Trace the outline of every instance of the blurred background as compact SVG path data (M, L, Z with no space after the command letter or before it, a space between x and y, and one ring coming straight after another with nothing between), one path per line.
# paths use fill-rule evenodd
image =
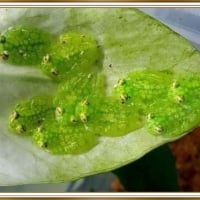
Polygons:
M199 192L200 190L200 144L197 142L200 137L200 129L197 129L192 133L173 143L169 144L170 149L172 150L172 154L175 159L176 171L177 169L178 183L181 191L194 191ZM116 192L125 191L123 184L120 182L115 174L111 172L92 176L80 180L67 183L53 184L45 184L25 185L4 187L0 187L0 192L111 192L115 191ZM150 15L159 20L181 35L187 39L200 51L200 8L139 8L144 12Z

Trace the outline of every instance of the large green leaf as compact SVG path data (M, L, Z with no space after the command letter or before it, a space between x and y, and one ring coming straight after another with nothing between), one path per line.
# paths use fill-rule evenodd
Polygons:
M106 75L108 80L108 93L112 90L113 86L119 78L124 76L131 71L144 68L159 69L174 69L176 73L182 71L186 73L189 71L199 72L200 54L183 38L155 20L135 9L131 8L57 8L53 9L49 8L41 9L37 8L21 9L13 8L11 9L1 9L0 22L2 26L0 31L7 27L20 24L36 26L44 29L54 34L73 30L92 34L98 41L102 48L104 54L104 58L102 63L103 71ZM49 182L58 182L71 180L93 174L112 170L116 168L138 159L153 149L161 145L178 138L164 138L161 136L154 136L148 133L145 128L140 129L121 137L101 137L100 144L88 152L80 155L65 155L59 156L49 154L36 147L26 138L22 138L9 132L7 124L7 120L10 112L16 102L27 97L42 93L50 93L57 87L39 71L32 68L9 66L1 62L0 67L0 152L0 185L10 185L34 183Z

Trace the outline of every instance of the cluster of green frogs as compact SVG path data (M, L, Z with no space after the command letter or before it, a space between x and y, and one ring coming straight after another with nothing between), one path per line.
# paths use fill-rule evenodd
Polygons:
M12 131L17 134L31 137L34 144L47 151L54 154L78 154L89 151L99 143L100 137L104 136L108 137L123 136L137 129L144 127L152 134L156 136L167 137L177 137L193 128L197 127L200 123L200 76L195 74L184 74L176 75L171 71L163 71L143 70L132 72L122 79L119 80L113 87L113 92L111 96L106 95L106 79L103 74L94 70L101 62L102 56L97 41L90 35L73 32L65 33L55 38L49 34L39 29L28 27L12 27L0 35L0 51L2 60L13 65L20 65L34 66L38 67L53 80L58 83L58 88L55 94L36 96L18 103L11 114L9 120L9 126Z

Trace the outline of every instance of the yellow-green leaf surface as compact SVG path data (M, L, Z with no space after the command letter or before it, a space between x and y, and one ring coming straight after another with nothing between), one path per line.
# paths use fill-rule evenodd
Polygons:
M124 77L130 72L147 68L155 70L169 69L177 73L183 73L194 72L199 73L200 55L186 40L165 26L134 8L58 8L54 9L48 8L43 9L35 8L23 9L13 8L11 9L0 9L0 22L1 24L0 31L2 31L10 26L23 25L31 25L49 32L55 35L60 33L76 31L94 36L101 48L104 56L102 62L102 68L107 80L107 93L111 93L118 79ZM0 156L0 185L11 185L46 182L60 182L78 179L85 176L108 171L116 168L138 159L151 150L163 144L178 139L151 135L144 127L128 134L124 136L116 137L109 137L101 136L99 144L86 153L78 155L53 155L46 152L33 145L29 139L20 137L11 133L8 128L8 117L15 104L21 100L37 95L46 94L52 94L57 86L37 69L8 65L1 61L0 66Z

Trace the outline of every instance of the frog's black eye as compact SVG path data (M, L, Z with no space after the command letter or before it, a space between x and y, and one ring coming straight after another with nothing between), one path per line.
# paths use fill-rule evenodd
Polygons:
M58 71L56 69L52 69L51 72L52 75L54 76L58 76Z
M18 125L16 128L16 132L19 134L24 134L26 130L26 127L23 125Z
M3 60L7 60L9 58L9 54L8 51L4 50L2 54L1 55L1 56Z
M43 63L47 63L48 62L50 58L49 54L48 54L44 56L43 59Z

